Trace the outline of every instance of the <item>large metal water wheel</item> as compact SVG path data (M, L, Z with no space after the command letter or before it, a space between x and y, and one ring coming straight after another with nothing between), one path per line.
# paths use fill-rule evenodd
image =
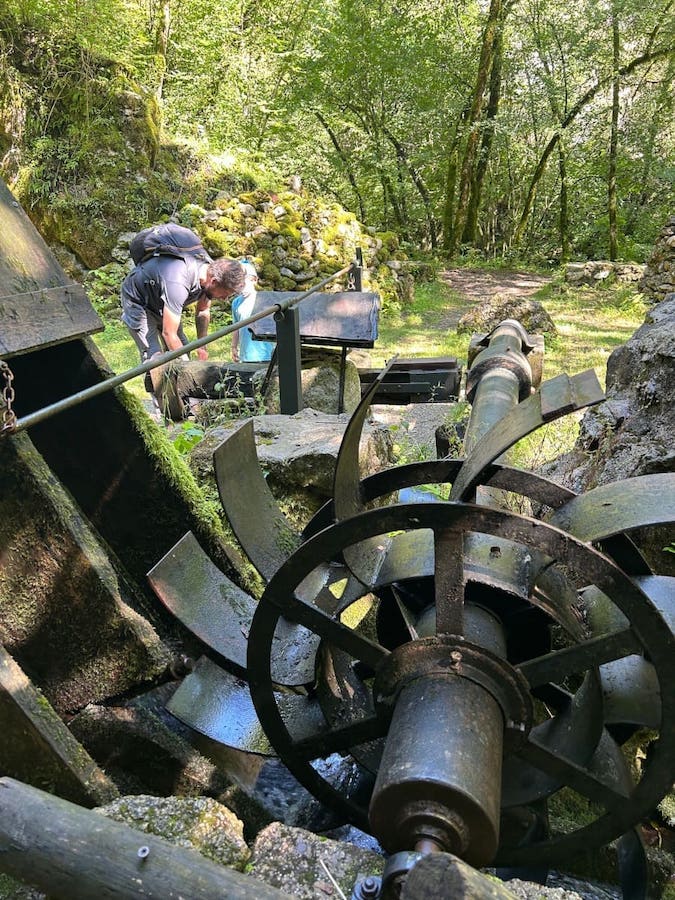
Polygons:
M159 596L212 650L174 695L170 711L211 740L260 753L275 753L310 792L359 827L374 834L387 852L445 850L475 865L549 865L627 834L621 850L637 866L639 844L632 829L671 788L675 767L675 636L675 580L652 572L628 536L635 529L675 521L675 476L652 475L603 486L580 496L537 475L507 466L502 455L520 438L547 421L603 399L594 373L554 379L532 394L527 365L527 336L516 323L506 323L493 333L469 374L467 392L474 405L463 458L398 466L361 481L358 468L358 443L376 381L346 429L336 471L334 498L298 536L277 508L257 465L251 424L244 425L214 454L221 499L240 542L268 585L258 604L221 576L189 535L150 574ZM641 774L634 777L620 743L642 725L658 733ZM586 822L570 831L556 829L555 807L564 795L576 795L587 811ZM431 484L447 500L391 502L402 489ZM545 522L516 511L506 498L525 498L552 510Z

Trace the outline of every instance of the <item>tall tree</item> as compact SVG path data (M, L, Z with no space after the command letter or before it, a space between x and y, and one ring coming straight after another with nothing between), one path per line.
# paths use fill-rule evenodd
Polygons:
M458 195L452 233L448 245L449 252L453 253L461 241L467 220L471 189L474 178L474 167L479 145L481 132L480 125L484 97L499 45L498 35L501 27L502 8L502 0L491 0L487 18L482 38L480 54L470 109L466 125L468 132L459 176Z
M617 210L617 163L620 92L621 81L619 72L620 62L620 37L617 5L616 0L612 0L611 9L612 55L612 93L610 139L608 165L608 213L609 235L609 260L616 260L618 255Z

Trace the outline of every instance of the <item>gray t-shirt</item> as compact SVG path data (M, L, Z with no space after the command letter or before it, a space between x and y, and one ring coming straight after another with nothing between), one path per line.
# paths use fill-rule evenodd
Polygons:
M139 265L127 276L122 285L122 295L137 304L161 316L165 306L178 317L186 306L196 302L203 292L199 279L200 272L203 262L192 257L180 258L165 255L152 257Z

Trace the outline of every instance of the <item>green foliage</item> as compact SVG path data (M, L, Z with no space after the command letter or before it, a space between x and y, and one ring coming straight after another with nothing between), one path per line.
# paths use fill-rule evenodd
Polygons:
M120 310L120 290L121 284L127 272L126 268L118 263L109 263L99 268L90 270L85 276L84 283L88 296L98 313L105 317L119 318Z
M607 255L608 138L612 56L606 17L592 0L584 0L573 17L560 1L505 4L490 78L501 67L499 104L488 105L486 93L474 120L469 121L486 21L486 4L423 0L417 3L307 0L303 4L266 0L243 7L232 0L186 0L181 4L130 4L122 0L7 0L0 17L0 146L2 170L47 237L70 248L89 266L101 264L117 233L175 213L186 201L209 206L221 191L278 190L290 175L300 175L310 191L334 198L374 232L393 234L410 257L437 241L442 220L457 207L462 160L472 135L480 139L469 182L476 186L479 165L485 169L475 232L458 251L467 263L525 255L543 265L559 262L563 253L599 257ZM621 88L620 130L616 161L619 255L643 260L668 213L673 181L673 59L668 47L666 0L649 5L627 0L619 5ZM240 240L219 237L218 252L248 252ZM296 240L299 225L290 212L282 235ZM563 205L568 220L563 248L560 222ZM388 245L391 260L400 250Z
M173 446L183 456L188 455L193 448L203 439L205 433L204 429L201 425L191 422L182 423L179 431L173 438Z

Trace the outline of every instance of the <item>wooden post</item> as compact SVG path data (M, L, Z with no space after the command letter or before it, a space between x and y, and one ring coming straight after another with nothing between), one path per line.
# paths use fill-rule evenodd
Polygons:
M483 875L461 860L449 854L440 852L429 854L416 863L405 880L401 895L402 900L445 900L449 898L456 900L515 900L514 894L500 881Z
M72 900L92 900L96 898L156 898L160 900L223 900L283 900L287 895L251 877L212 862L195 851L176 846L161 838L145 833L8 778L0 778L0 870L44 891L51 897Z

